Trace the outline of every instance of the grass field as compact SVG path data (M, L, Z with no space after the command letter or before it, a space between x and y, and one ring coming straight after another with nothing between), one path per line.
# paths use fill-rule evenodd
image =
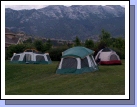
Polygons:
M53 62L53 63L49 65L39 64L12 64L8 61L6 61L5 66L5 94L8 95L124 95L125 93L125 63L123 59L122 61L122 65L108 66L99 66L99 71L87 73L79 74L74 74L62 75L56 74L56 70L59 62Z

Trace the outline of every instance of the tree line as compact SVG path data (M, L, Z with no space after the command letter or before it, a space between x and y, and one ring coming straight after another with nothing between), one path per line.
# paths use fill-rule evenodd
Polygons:
M103 29L101 32L101 34L99 36L99 40L96 42L95 42L91 39L84 40L86 41L83 44L81 41L78 37L77 35L74 41L73 42L75 43L71 44L67 43L60 46L56 48L53 48L53 46L50 39L49 38L46 42L42 42L44 41L38 39L33 42L32 41L31 39L26 40L23 44L12 45L8 47L8 49L6 51L6 59L10 59L12 57L13 53L18 53L22 52L27 49L35 49L44 53L47 52L49 53L52 60L55 61L59 61L61 57L63 51L64 51L69 48L76 46L82 46L86 47L95 51L94 56L96 55L99 50L105 47L108 47L112 49L117 52L117 54L121 57L119 58L124 59L125 57L125 39L121 38L122 37L114 38L112 37L111 34Z

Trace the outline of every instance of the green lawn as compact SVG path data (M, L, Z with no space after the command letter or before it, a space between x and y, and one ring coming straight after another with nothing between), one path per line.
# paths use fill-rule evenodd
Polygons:
M122 61L122 65L104 66L99 66L99 71L87 73L79 74L74 74L62 75L56 74L56 70L59 62L53 62L53 63L49 65L41 64L12 64L8 61L6 61L5 68L5 94L8 95L124 95L125 93L125 63L123 59Z

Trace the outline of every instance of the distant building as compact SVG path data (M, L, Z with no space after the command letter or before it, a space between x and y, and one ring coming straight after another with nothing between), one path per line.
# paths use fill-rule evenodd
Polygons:
M20 37L19 37L14 33L9 30L10 29L5 28L5 48L7 49L10 45L14 44L18 44L22 43L22 41Z
M18 37L22 37L26 36L25 32L21 31L16 34Z

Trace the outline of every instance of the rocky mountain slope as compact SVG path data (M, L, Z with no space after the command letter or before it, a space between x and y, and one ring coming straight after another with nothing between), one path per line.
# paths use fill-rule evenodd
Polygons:
M109 5L105 6L97 5L73 5L69 7L68 7L61 5L50 5L50 6L43 8L39 9L25 10L13 10L9 8L5 8L5 23L6 27L13 31L23 31L30 35L34 35L49 38L63 39L72 40L77 36L81 39L83 40L88 38L92 38L96 39L99 34L100 34L102 29L104 29L109 32L110 32L113 37L123 36L124 38L125 30L125 8L118 5Z

